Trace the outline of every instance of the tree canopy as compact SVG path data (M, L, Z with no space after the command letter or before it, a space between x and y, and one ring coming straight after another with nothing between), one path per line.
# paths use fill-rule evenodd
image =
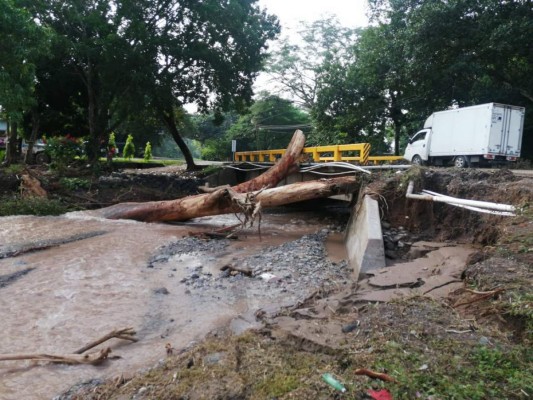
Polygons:
M533 48L530 43L533 32L533 9L529 1L471 0L431 1L413 0L370 0L372 24L361 32L353 47L353 60L347 64L337 62L328 64L322 87L318 92L313 114L319 134L326 138L368 139L372 143L385 139L390 131L394 131L394 147L397 154L400 149L400 139L418 127L430 113L454 106L465 106L490 102L498 102L526 107L527 112L522 155L533 156L533 99L530 75L533 67Z
M34 82L42 87L30 98L34 102L45 104L49 109L57 103L52 102L53 95L47 82L59 82L60 75L83 87L83 93L78 92L67 97L75 106L69 112L84 116L89 137L91 158L96 159L101 143L107 143L108 134L122 124L128 115L149 107L162 120L184 153L189 167L194 167L194 162L180 135L176 112L185 104L194 103L203 111L213 108L217 110L242 109L251 102L253 81L266 55L267 41L274 38L279 29L276 19L257 6L257 0L75 0L68 2L57 0L14 1L2 0L2 7L10 7L8 11L23 22L25 17L29 27L37 26L53 33L53 51L46 56L52 57L56 68L48 72L44 58L36 59L43 67ZM24 65L31 58L23 53L19 58L10 60L14 65ZM1 24L12 35L17 34L17 24ZM4 71L6 63L3 56L0 64ZM14 77L10 77L7 86L13 86ZM21 41L25 51L32 50ZM27 112L29 107L23 106L22 110ZM63 112L70 110L64 105Z

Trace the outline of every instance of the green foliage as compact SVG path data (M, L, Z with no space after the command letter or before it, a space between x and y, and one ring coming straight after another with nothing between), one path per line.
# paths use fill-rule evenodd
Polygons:
M10 109L19 113L30 111L31 105L38 114L45 134L54 136L76 128L75 136L88 135L87 155L93 163L100 155L100 147L107 142L109 133L116 130L120 138L120 124L135 124L142 133L139 121L145 116L154 129L146 130L147 134L158 135L163 127L167 127L189 163L193 163L191 154L179 135L192 135L172 114L184 104L194 103L203 111L213 108L219 110L242 109L251 101L253 80L266 59L267 41L273 39L279 31L277 20L259 7L256 1L137 0L132 1L72 0L66 6L62 0L0 0L0 35L3 39L0 45L0 92L3 104L10 100ZM42 31L50 32L52 44L49 53L37 39L44 38ZM129 126L125 130L143 142L149 140L156 146L158 137L142 138ZM42 51L34 58L34 47ZM9 99L3 92L9 87ZM6 70L10 79L4 79ZM15 78L21 81L13 85Z
M57 200L53 200L39 197L31 197L27 198L5 199L0 200L0 216L19 215L60 215L70 210L67 207Z
M402 345L389 341L384 349L384 356L373 365L370 369L393 371L399 383L388 388L395 399L426 398L430 397L452 399L488 399L521 398L519 394L523 389L530 394L533 389L533 378L530 373L533 352L529 347L517 346L513 350L479 345L473 346L461 346L458 342L440 338L426 343L426 349ZM428 369L419 369L422 364L427 364Z
M52 160L50 166L53 169L62 171L75 161L76 158L80 151L80 145L79 140L70 136L65 137L54 137L46 139L46 143L45 152L49 155Z
M294 106L291 101L266 93L262 93L260 98L249 108L248 112L235 120L235 116L231 114L218 127L213 116L197 119L201 125L200 131L205 133L205 140L202 147L202 159L223 161L232 160L231 145L231 140L237 140L237 151L275 149L286 147L296 129L310 129L310 118L307 113ZM234 124L229 124L227 120L233 120Z
M224 137L217 139L209 139L204 142L201 151L201 157L203 160L220 161L229 161L232 159L231 146L231 140L224 136Z
M88 179L71 177L62 177L59 182L62 187L68 190L69 190L73 191L82 189L85 190L89 189L91 184L89 180Z
M524 294L513 293L512 298L507 302L503 305L504 309L507 314L520 319L524 321L525 328L527 332L527 336L531 339L533 338L533 293L522 293Z
M116 154L117 153L117 149L115 133L111 131L111 133L108 140L107 149L107 157L108 161L112 160Z
M9 119L13 121L21 121L23 112L35 104L33 93L35 82L35 62L40 57L46 57L48 42L48 31L32 19L30 14L24 7L18 7L18 2L11 0L0 0L0 35L2 39L0 45L0 102Z
M504 2L496 0L475 0L438 2L402 0L370 0L369 5L373 24L361 31L353 48L353 59L346 61L336 59L322 63L321 80L312 114L317 126L313 138L315 142L334 139L338 132L347 132L350 141L366 141L373 144L373 151L388 144L383 140L391 130L395 151L401 150L408 135L414 133L431 113L452 106L465 106L490 102L496 102L524 106L526 110L522 150L525 155L533 158L533 87L530 77L533 70L533 53L525 45L532 33L533 9L528 1Z
M0 162L2 162L4 160L6 152L5 150L0 150Z
M11 174L19 174L23 172L24 168L24 166L20 164L12 164L7 167L6 168L6 173Z
M304 127L309 127L310 118L307 114L293 105L291 101L283 99L277 96L263 93L263 97L256 101L250 108L248 113L240 117L236 123L227 131L227 140L235 139L238 140L238 151L274 149L285 148L289 142L295 130Z
M123 157L126 159L130 160L134 157L135 153L135 146L133 142L133 137L132 135L128 135L125 145L123 149Z
M145 161L150 161L152 158L152 148L150 142L147 142L145 148L144 153L144 157L143 157Z

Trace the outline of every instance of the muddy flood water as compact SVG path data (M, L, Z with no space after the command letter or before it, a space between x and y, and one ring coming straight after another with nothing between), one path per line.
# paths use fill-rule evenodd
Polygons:
M78 383L92 379L129 375L152 366L165 357L165 346L168 342L176 349L182 349L201 339L215 328L229 325L236 333L254 325L256 311L295 303L306 298L320 285L345 285L348 276L341 234L338 230L339 217L302 212L264 214L260 237L255 227L239 234L239 240L202 240L188 236L190 232L208 231L238 222L233 215L202 218L181 224L154 224L96 219L80 212L58 217L0 217L0 354L27 353L68 354L116 328L132 327L137 331L138 343L131 343L115 339L105 344L122 358L110 360L99 366L77 365L73 366L25 361L5 361L0 363L0 399L50 399ZM227 264L252 270L251 277L220 270ZM29 252L24 251L35 246L41 249Z

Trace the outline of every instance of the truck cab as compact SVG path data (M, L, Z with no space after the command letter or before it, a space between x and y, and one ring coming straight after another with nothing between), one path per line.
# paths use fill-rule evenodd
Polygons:
M405 150L404 158L416 165L422 165L428 161L429 155L429 149L430 129L423 129L416 133L409 141L407 146Z

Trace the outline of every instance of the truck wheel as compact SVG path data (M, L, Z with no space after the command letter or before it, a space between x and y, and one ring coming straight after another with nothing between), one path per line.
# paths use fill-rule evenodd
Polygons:
M412 159L412 164L415 165L421 166L423 165L423 161L419 155L415 155Z
M457 156L454 160L454 166L458 168L468 168L469 166L467 158L464 156Z
M49 156L44 152L40 152L35 155L35 162L40 165L50 163L51 160Z

